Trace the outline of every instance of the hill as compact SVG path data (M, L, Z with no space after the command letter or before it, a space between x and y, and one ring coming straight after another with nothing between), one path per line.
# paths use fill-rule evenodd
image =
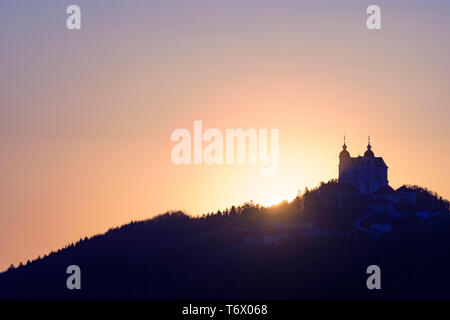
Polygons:
M426 189L415 186L404 186L417 195L417 203L401 217L389 215L371 215L361 223L361 230L356 228L354 223L367 212L367 200L351 197L337 206L336 197L344 192L351 195L351 188L330 181L298 195L295 200L267 208L250 203L198 217L191 217L182 212L169 212L146 221L134 222L90 238L86 238L48 255L0 274L0 299L36 298L41 299L276 299L327 298L335 299L350 298L450 298L450 259L448 255L450 248L450 235L449 202ZM382 290L368 290L366 286L366 267L374 264L380 266L382 277ZM78 265L81 270L81 290L68 290L66 286L68 265ZM391 225L392 231L387 233L363 232L373 224ZM425 210L442 213L439 217L425 219L416 215Z

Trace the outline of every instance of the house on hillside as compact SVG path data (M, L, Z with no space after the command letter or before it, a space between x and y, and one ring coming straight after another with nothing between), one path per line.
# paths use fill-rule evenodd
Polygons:
M398 202L401 204L407 204L407 205L411 204L415 205L416 203L416 193L412 190L409 189L405 186L399 187L396 191L398 198Z
M249 248L263 246L272 246L281 244L282 241L289 239L289 235L287 233L279 234L274 234L266 235L259 233L254 233L246 236L244 241L245 243L245 247Z
M372 213L386 214L390 214L394 213L395 209L395 205L398 201L397 195L393 188L388 185L381 187L373 194L372 198L371 209Z

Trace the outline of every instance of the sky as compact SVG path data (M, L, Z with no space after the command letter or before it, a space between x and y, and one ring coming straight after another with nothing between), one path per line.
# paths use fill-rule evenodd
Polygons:
M198 215L251 201L264 204L283 199L292 199L298 191L338 176L338 156L346 134L348 149L353 157L364 153L370 135L375 156L382 156L389 167L388 180L394 188L407 184L419 184L450 198L449 150L450 82L450 1L269 1L265 0L193 1L125 1L102 0L41 1L3 0L0 4L0 270L65 246L70 243L131 221L146 219L169 210L183 210L192 215ZM258 165L175 165L171 160L171 151L175 144L170 138L174 129L185 128L193 133L194 120L202 121L204 129L279 129L279 171L272 175L261 175ZM81 30L67 30L66 7L75 3L81 7ZM366 7L375 3L381 7L381 30L368 30Z

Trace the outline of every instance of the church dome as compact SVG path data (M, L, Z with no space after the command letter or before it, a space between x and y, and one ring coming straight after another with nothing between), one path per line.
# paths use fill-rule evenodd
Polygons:
M350 157L350 153L347 150L347 146L345 144L344 142L343 149L340 153L339 156L341 158L348 158Z
M374 154L372 150L371 149L370 143L367 147L367 149L365 153L364 152L364 157L374 157Z

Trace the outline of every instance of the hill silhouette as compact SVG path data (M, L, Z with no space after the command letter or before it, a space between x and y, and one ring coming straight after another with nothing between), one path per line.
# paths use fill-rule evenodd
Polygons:
M383 234L355 228L355 221L367 212L367 199L356 197L352 186L339 184L334 179L311 190L307 189L292 201L266 208L251 202L198 217L192 217L180 211L168 212L148 220L130 223L93 237L82 239L56 252L7 270L0 274L0 299L273 299L410 298L450 298L450 257L450 233L449 202L426 189L416 186L402 187L416 194L417 200L414 206L398 209L407 214L399 218L388 215L371 215L364 223L392 225L392 232ZM374 264L380 266L382 273L382 290L368 290L366 286L366 267ZM82 290L68 290L66 286L66 270L69 265L77 265L81 268ZM437 212L441 215L425 220L415 213L424 211ZM338 200L343 193L347 197L343 203Z

